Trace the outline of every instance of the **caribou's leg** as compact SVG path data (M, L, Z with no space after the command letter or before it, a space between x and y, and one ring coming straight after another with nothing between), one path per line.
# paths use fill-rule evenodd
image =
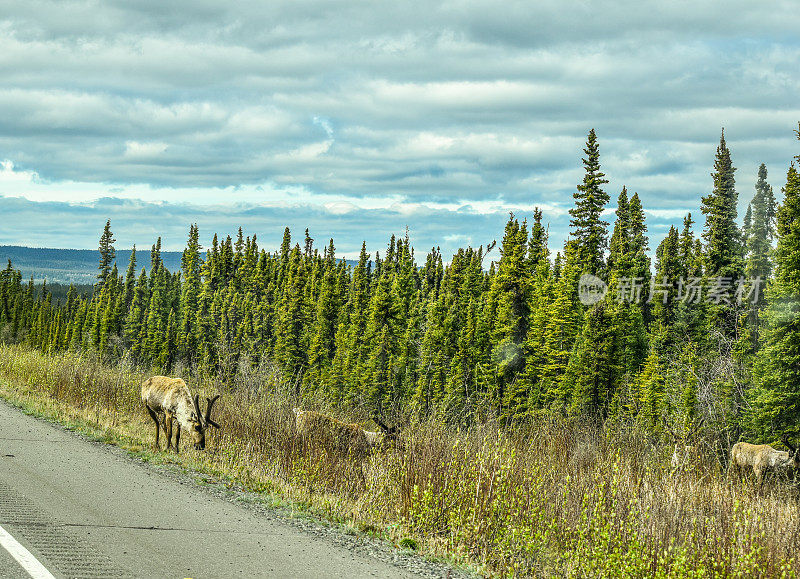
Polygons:
M181 427L180 423L176 424L175 446L175 451L177 455L179 452L179 444L181 429Z
M172 429L173 415L169 412L165 412L165 431L167 439L167 445L166 450L170 450L172 447Z
M758 484L758 491L760 495L762 493L763 489L764 480L766 473L764 469L754 469L756 481Z
M361 485L364 492L367 488L366 479L364 471L364 465L362 461L358 466L358 472L361 483Z
M156 428L155 439L155 443L154 447L156 451L160 450L159 440L160 428L160 423L157 415L155 411L153 411L146 403L146 407L148 412L155 423Z

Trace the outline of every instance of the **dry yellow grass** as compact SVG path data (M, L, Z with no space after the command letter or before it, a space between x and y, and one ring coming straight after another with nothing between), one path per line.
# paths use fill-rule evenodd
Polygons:
M584 423L551 421L509 432L491 423L458 432L431 421L406 428L403 449L371 456L364 465L366 484L353 476L353 465L347 459L322 452L307 456L294 432L292 406L296 404L268 374L251 373L226 387L212 380L188 382L203 394L223 393L215 412L223 429L211 435L206 453L185 449L176 460L309 505L317 513L359 528L376 530L395 542L410 536L423 552L473 564L485 574L558 576L753 577L796 576L800 568L795 556L800 545L800 512L797 489L788 482L774 481L759 495L750 483L726 478L717 456L700 454L678 473L669 468L670 446L654 445L633 426L604 431ZM44 412L97 425L131 448L147 448L152 442L152 427L139 400L138 388L146 373L126 366L108 368L92 357L67 353L49 356L20 347L0 346L0 376L6 383L7 395L26 398Z

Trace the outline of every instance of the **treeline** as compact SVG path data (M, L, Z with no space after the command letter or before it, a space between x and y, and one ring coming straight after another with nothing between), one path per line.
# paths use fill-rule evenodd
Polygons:
M782 205L777 205L764 164L742 225L737 224L737 194L730 151L722 134L716 155L711 192L702 198L703 231L696 234L691 214L667 234L650 262L645 212L637 193L619 192L613 228L601 218L609 200L594 129L586 141L583 182L578 185L571 214L572 236L554 257L548 250L548 229L538 208L530 223L511 214L495 261L492 246L460 249L446 266L437 247L419 261L408 238L391 237L384 254L369 255L364 244L357 265L337 260L333 239L320 251L309 236L295 243L287 227L278 252L260 250L255 237L216 238L203 256L197 226L191 226L179 271L168 272L161 259L159 239L149 252L149 268L142 268L135 247L123 276L117 269L110 221L101 236L98 281L91 297L72 291L61 301L25 282L10 262L0 276L0 340L24 343L46 351L87 350L113 360L124 357L166 373L176 371L218 375L225 381L252 367L269 366L300 395L343 407L361 407L380 414L438 415L458 425L494 417L508 423L554 413L615 420L634 419L659 432L664 416L681 428L703 420L733 434L743 428L767 439L785 431L797 433L800 393L800 183L794 164L789 168ZM592 274L607 282L608 290L595 304L585 305L583 274Z

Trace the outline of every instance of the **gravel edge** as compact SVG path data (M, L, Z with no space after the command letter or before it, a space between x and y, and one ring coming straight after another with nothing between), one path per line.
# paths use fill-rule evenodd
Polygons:
M141 459L132 452L111 443L95 440L86 435L55 420L34 414L28 414L36 419L102 449L106 452L178 483L190 486L212 496L240 506L268 519L292 526L315 538L349 550L363 557L390 564L416 576L428 578L466 579L480 576L470 571L419 555L412 551L399 549L387 541L372 537L356 530L321 518L307 511L294 509L290 506L266 504L261 493L246 490L237 484L231 484L206 473L194 471L177 464L156 464ZM20 410L25 411L15 404L11 404Z

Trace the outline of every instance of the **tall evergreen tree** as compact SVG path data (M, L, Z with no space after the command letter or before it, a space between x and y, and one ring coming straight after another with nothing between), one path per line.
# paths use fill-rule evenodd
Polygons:
M531 273L527 263L527 256L529 243L526 222L520 224L512 213L507 223L501 249L497 272L493 279L489 299L494 311L489 319L493 321L492 331L493 341L492 358L497 371L496 390L493 397L497 410L503 413L501 406L506 395L506 389L524 369L525 358L523 351L523 343L527 335L529 319L529 301Z
M607 222L601 220L602 212L609 200L609 196L601 187L608 182L600 170L599 147L594 128L588 134L583 162L585 172L582 183L577 186L577 190L573 195L576 204L569 212L571 216L572 238L576 244L578 252L578 260L583 271L596 274L604 272L604 251L607 246Z
M745 239L746 253L745 269L747 289L747 294L751 294L743 305L745 312L742 320L743 324L740 349L747 353L755 352L759 348L760 336L760 314L765 306L765 298L763 290L772 273L772 249L775 231L774 224L775 200L772 188L767 181L767 170L765 164L760 164L756 186L756 192L747 210L751 217L749 227L745 224L746 235Z
M115 250L114 245L115 240L110 228L110 220L108 220L105 226L99 242L99 248L100 258L99 262L98 285L103 286L106 282L111 270L111 266L115 259Z
M770 276L772 271L772 246L775 230L774 222L775 200L772 188L767 181L767 170L765 164L760 165L756 187L756 192L749 206L752 210L752 222L746 242L747 256L745 272L749 277L758 277L765 282ZM763 300L759 300L759 305L763 305Z
M715 303L709 307L711 326L718 328L727 338L733 338L736 333L738 310L734 301L732 289L743 273L743 249L740 229L736 223L738 194L735 188L734 168L723 130L717 150L713 176L714 187L710 194L703 197L701 210L706 217L706 225L703 235L706 241L705 255L710 299Z
M127 310L131 303L133 298L136 282L136 246L134 245L132 249L128 267L126 271L124 284L123 301L124 308Z
M764 314L763 345L758 354L755 372L758 382L753 394L751 421L750 426L764 439L774 439L778 433L789 432L796 436L800 430L800 391L797 386L800 382L800 265L800 174L793 162L788 171L783 203L777 211L777 245L775 251L775 272L774 279L767 291L768 306ZM800 124L796 135L800 138Z
M181 263L183 275L183 280L179 311L180 318L176 341L181 355L187 360L193 358L197 350L199 331L197 327L197 313L199 296L201 291L201 262L198 226L194 223L190 228L187 246L183 253Z

